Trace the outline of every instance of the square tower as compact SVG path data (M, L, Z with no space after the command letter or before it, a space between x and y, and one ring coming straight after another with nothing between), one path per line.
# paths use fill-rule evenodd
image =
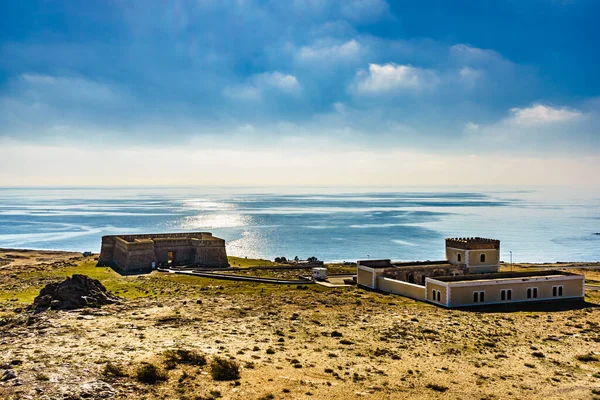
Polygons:
M472 237L468 238L446 238L446 257L449 263L457 265L465 265L468 269L469 273L487 273L499 271L500 255L500 240L477 237Z

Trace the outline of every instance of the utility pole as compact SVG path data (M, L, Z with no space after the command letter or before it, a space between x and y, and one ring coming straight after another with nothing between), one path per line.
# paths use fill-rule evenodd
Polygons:
M509 251L510 255L510 269L512 273L513 270L512 255L512 251Z

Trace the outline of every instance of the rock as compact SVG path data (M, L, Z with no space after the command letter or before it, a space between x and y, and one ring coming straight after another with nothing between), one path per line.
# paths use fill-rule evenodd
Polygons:
M36 302L35 305L39 307L46 307L50 306L53 299L51 295L44 295L42 296L38 296L38 298L36 298Z
M8 381L14 379L16 379L16 373L11 369L7 369L9 370L5 370L5 371L0 378L0 381Z
M109 293L100 281L88 277L84 275L76 274L62 282L49 284L44 287L34 301L34 306L38 309L44 309L50 307L57 309L74 309L86 307L96 307L107 304L113 304L119 302L120 298Z

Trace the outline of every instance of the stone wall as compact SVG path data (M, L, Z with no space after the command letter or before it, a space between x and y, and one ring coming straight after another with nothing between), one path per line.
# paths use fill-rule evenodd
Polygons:
M102 238L102 249L99 259L101 263L114 266L125 271L150 270L153 262L157 265L168 265L170 260L172 265L193 265L217 267L227 267L228 263L224 240L213 236L207 232L194 232L192 233L154 234L112 236L106 236ZM173 259L169 260L169 252L173 253Z
M414 266L409 266L386 269L382 275L393 279L425 286L425 278L430 277L462 275L468 274L468 269L463 265L458 265L444 264L442 265Z

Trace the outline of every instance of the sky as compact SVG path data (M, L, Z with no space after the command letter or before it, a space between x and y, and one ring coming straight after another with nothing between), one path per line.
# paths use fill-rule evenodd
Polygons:
M44 0L0 1L0 186L195 185L254 186L349 186L599 184L600 158L600 43L600 2L593 0L430 0L412 1L358 0L92 0L83 2Z

